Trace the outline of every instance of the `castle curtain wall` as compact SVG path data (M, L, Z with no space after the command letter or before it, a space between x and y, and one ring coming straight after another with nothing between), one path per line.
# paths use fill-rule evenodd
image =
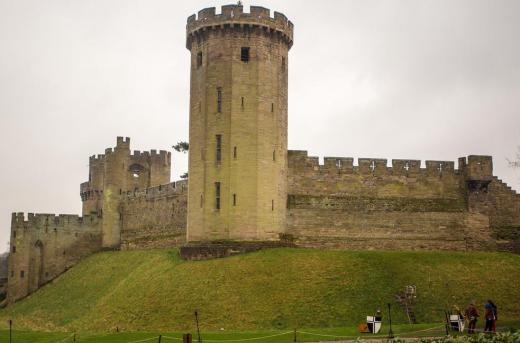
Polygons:
M475 211L470 211L464 174L454 169L454 163L447 161L427 161L423 170L419 160L392 160L392 167L387 167L386 159L359 159L358 166L353 166L353 158L325 158L325 164L320 166L317 157L308 157L306 151L289 151L288 203L287 232L300 246L360 249L452 250L488 250L496 248L488 215Z
M179 246L186 242L187 199L187 181L181 181L173 183L159 186L139 191L129 192L125 194L122 200L122 210L121 249L138 249L161 248L169 248Z
M83 258L101 249L101 226L98 216L88 216L80 217L75 215L29 214L26 221L23 213L13 214L12 220L8 283L8 302L12 302L25 297L73 266Z
M490 204L489 213L490 224L493 230L493 234L496 239L500 250L520 252L520 195L513 190L499 179L494 177L489 186L489 200Z

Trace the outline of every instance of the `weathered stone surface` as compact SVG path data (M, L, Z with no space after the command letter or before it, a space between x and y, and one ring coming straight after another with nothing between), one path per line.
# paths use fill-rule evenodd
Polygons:
M178 182L146 189L142 191L129 192L122 201L122 210L121 249L165 248L180 246L186 242L187 197L187 181L180 181Z
M251 6L251 13L244 13L241 5L223 6L221 15L215 15L215 8L204 9L195 16L188 18L187 33L187 47L191 53L189 185L187 240L192 241L215 239L248 240L276 240L285 229L287 182L287 113L288 79L288 52L292 44L292 25L283 14L277 13L271 18L269 9ZM220 197L217 201L217 182L220 186ZM220 137L221 146L219 148L216 136Z
M286 247L294 247L294 244L286 241L269 241L263 242L259 241L247 242L225 242L214 241L210 242L193 242L183 246L180 249L180 257L186 260L202 260L227 257L239 254L242 254L267 249Z
M26 220L23 213L14 213L12 218L10 248L8 284L8 301L13 302L26 296L56 277L85 257L101 249L102 234L101 229L101 222L97 215L89 215L81 217L74 215L34 214L29 213Z

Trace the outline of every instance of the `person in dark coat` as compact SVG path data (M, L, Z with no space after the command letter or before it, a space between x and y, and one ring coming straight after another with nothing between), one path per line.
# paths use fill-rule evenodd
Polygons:
M471 334L475 333L476 324L479 316L479 313L475 305L475 301L472 301L468 307L465 312L466 317L468 320L468 333Z
M485 305L485 321L486 319L484 332L490 333L493 332L493 325L496 319L495 315L495 311L493 302L489 299Z

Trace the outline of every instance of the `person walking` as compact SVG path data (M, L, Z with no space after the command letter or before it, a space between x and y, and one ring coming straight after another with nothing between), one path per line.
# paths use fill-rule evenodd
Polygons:
M479 316L479 313L475 305L475 301L474 301L469 304L469 305L465 312L466 317L468 320L468 333L471 334L475 333L476 324Z
M492 301L488 300L484 307L485 309L485 321L486 319L484 332L489 333L493 332L493 324L495 320L495 316L494 305Z

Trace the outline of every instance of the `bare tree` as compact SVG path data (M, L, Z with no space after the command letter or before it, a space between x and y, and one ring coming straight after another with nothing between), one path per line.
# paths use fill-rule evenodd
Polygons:
M508 162L510 167L513 168L520 168L520 146L518 146L517 151L515 158L511 160L512 159L507 159Z

